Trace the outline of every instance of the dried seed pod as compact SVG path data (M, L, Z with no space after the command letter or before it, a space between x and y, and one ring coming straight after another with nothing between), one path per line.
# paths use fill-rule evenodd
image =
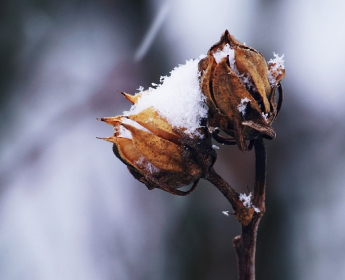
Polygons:
M200 178L204 177L210 168L214 163L216 158L216 154L212 148L211 137L207 130L200 129L200 137L192 138L183 133L183 131L175 129L151 107L150 107L137 114L125 116L119 116L99 119L114 127L114 136L100 139L112 142L115 155L123 162L125 163L134 177L143 183L150 189L159 188L174 194L183 195L190 193L178 190L177 188L194 183L192 190L196 187L197 183ZM129 100L136 100L126 93L125 97Z
M254 49L243 44L236 40L226 30L219 42L212 46L208 52L207 56L200 61L198 67L201 74L199 79L201 90L207 99L207 104L209 108L208 117L208 129L213 132L214 138L218 141L224 143L236 143L242 151L246 151L248 147L245 140L252 140L261 135L269 139L275 138L275 133L271 125L278 113L281 105L281 95L278 101L276 99L276 91L279 86L279 94L282 95L282 90L280 83L286 73L282 61L275 55L276 59L271 61L267 64L262 54ZM218 135L219 130L223 131L231 137L226 139Z

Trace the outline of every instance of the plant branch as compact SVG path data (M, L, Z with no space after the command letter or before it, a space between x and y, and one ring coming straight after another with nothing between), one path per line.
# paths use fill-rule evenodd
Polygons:
M255 280L255 257L258 225L265 211L266 174L266 150L264 140L260 137L254 141L255 157L255 179L252 206L244 205L243 201L240 201L238 193L220 176L219 176L212 167L205 178L218 188L231 204L237 219L242 224L242 231L241 235L237 236L233 239L233 244L237 256L238 272L239 280Z
M265 209L265 204L266 182L266 176L267 170L266 172L267 160L266 149L265 144L263 138L259 138L254 142L256 166L255 174L254 195L253 200L253 204L261 210L262 216Z
M247 225L242 225L242 234L233 239L233 243L237 257L238 263L238 270L239 280L255 280L255 258L257 234L259 223L265 211L266 174L266 150L264 142L261 137L254 142L256 164L253 205L259 209L260 213L255 213L251 222Z
M239 194L219 175L216 172L213 168L211 168L207 175L205 179L212 183L215 187L217 187L219 191L221 191L224 196L225 196L232 206L232 207L235 212L238 207L239 198Z

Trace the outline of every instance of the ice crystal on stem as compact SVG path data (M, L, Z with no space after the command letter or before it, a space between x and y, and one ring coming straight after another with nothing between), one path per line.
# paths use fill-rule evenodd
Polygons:
M253 208L255 212L259 213L260 211L259 209L252 204L252 194L250 191L249 195L245 194L246 193L242 193L239 195L239 199L242 203L243 201L243 205L248 208Z

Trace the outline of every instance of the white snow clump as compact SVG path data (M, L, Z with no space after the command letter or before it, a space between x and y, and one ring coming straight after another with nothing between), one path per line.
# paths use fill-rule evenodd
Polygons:
M165 76L160 79L161 84L153 84L154 88L150 88L144 92L142 87L138 88L142 91L137 103L131 106L130 110L123 113L126 115L137 114L146 109L152 107L175 128L183 129L184 132L191 136L200 136L197 130L201 125L201 120L207 116L207 106L205 102L206 100L200 89L198 77L199 76L198 65L199 60L205 56L200 56L199 59L191 60L186 61L186 64L180 66L171 71L169 77Z

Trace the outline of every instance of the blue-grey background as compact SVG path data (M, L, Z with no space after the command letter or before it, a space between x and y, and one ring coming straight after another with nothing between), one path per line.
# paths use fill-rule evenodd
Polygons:
M268 172L267 211L259 228L257 262L257 279L274 280L341 280L345 278L345 228L344 223L345 199L344 88L345 40L344 23L345 2L340 0L267 1L229 0L199 1L194 0L148 1L8 0L2 3L0 17L0 279L59 280L109 280L236 279L235 257L231 241L241 230L234 218L223 216L222 211L231 210L225 198L213 187L204 181L190 197L176 197L158 190L149 191L131 177L124 166L112 153L111 144L97 140L95 136L111 136L111 127L96 121L96 117L119 115L130 106L118 91L133 93L140 86L147 87L178 65L207 51L227 28L237 39L261 51L268 60L274 52L285 55L287 76L284 80L285 100L281 114L274 124L278 138L268 143ZM254 162L253 153L243 154L234 147L221 147L216 169L240 192L252 187Z

